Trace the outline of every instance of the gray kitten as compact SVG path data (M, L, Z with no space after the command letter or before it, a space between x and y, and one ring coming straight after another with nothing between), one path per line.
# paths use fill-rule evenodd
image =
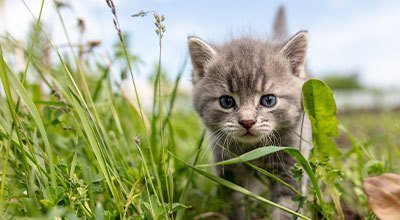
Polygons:
M301 102L301 89L304 82L305 72L305 60L307 44L307 32L301 31L286 41L281 43L264 41L247 37L236 39L219 46L211 45L196 37L189 37L188 41L190 54L193 66L194 107L211 133L215 159L219 161L228 159L232 153L239 155L259 147L272 145L297 147L301 145L303 153L308 157L309 149L309 122L305 120L302 136L300 139L303 112ZM292 177L290 168L295 161L283 152L261 159L254 163L265 169L272 171L281 178L296 187L300 187ZM219 175L249 189L254 187L255 178L252 170L243 165L233 165L219 169ZM270 185L272 200L293 209L297 209L292 201L293 192L284 187L272 181ZM273 215L277 217L285 215L278 210L274 210ZM239 220L241 205L239 205L234 209L239 212L235 215ZM237 195L234 195L235 200L240 200Z
M189 51L193 66L193 82L194 88L193 95L194 107L211 133L212 146L215 160L219 161L228 159L233 155L239 155L262 146L283 146L300 147L302 152L307 158L310 150L310 128L308 118L303 116L303 111L301 101L301 89L305 79L305 62L308 36L306 31L300 31L289 39L277 41L280 37L275 37L273 41L267 41L249 37L245 37L234 39L221 45L211 45L197 37L188 37ZM290 156L282 152L253 161L253 163L273 173L296 188L300 188L300 184L294 180L290 168L295 162ZM259 189L254 170L242 164L238 164L218 168L219 175L254 192ZM273 201L293 210L297 209L296 204L291 200L295 193L282 185L270 180L269 189ZM233 192L234 208L232 213L233 219L245 219L245 213L242 196ZM271 215L273 219L291 219L289 215L278 209L274 209ZM304 180L301 187L304 193L306 185Z

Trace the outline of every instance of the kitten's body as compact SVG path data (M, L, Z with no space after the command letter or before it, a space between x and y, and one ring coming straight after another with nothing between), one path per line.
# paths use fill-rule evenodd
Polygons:
M305 56L307 44L307 32L300 32L290 39L282 41L265 41L248 37L238 38L219 46L211 45L196 37L189 37L189 49L193 65L194 107L211 133L212 147L214 151L214 156L217 161L229 159L233 155L239 155L259 147L268 146L289 146L297 148L301 146L301 150L306 157L309 153L310 133L309 123L303 115L301 100L301 90L305 76ZM278 153L257 160L252 163L273 173L296 188L300 188L298 183L293 179L290 169L294 162L290 156L284 153ZM250 190L257 190L254 170L242 164L221 167L218 168L219 175ZM271 180L270 189L272 200L294 210L298 209L292 200L293 191ZM233 215L235 219L244 219L245 217L240 195L233 193L233 197L235 204ZM290 216L275 208L272 214L273 219L286 219Z

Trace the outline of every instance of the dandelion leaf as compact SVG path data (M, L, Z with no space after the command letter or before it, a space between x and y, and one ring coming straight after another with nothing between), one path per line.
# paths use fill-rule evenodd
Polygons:
M313 155L320 159L325 159L338 156L340 153L333 139L338 137L338 122L336 115L337 110L335 101L332 93L328 86L325 85L322 81L314 79L306 81L303 86L302 93L303 105L305 112L308 116L311 122L312 128L313 146L314 144Z

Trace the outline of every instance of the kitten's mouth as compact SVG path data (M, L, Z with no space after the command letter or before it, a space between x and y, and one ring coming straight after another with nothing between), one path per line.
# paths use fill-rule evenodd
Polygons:
M245 143L254 143L259 141L261 136L253 133L249 131L245 132L244 134L238 135L236 139L240 142Z
M244 134L240 136L245 137L255 137L257 136L253 134L249 131L248 131Z

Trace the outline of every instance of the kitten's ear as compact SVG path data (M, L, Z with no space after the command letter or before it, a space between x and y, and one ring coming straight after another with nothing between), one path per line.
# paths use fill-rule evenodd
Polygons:
M209 45L205 42L199 38L193 36L189 36L191 37L188 37L188 41L189 53L192 61L193 69L193 77L195 82L197 77L198 78L202 77L205 75L204 70L205 65L217 54L215 50Z
M291 72L296 76L302 78L304 78L306 73L305 72L305 67L306 53L308 41L308 35L307 31L300 31L288 40L281 50L281 54L282 53L284 57L288 59L290 63Z

